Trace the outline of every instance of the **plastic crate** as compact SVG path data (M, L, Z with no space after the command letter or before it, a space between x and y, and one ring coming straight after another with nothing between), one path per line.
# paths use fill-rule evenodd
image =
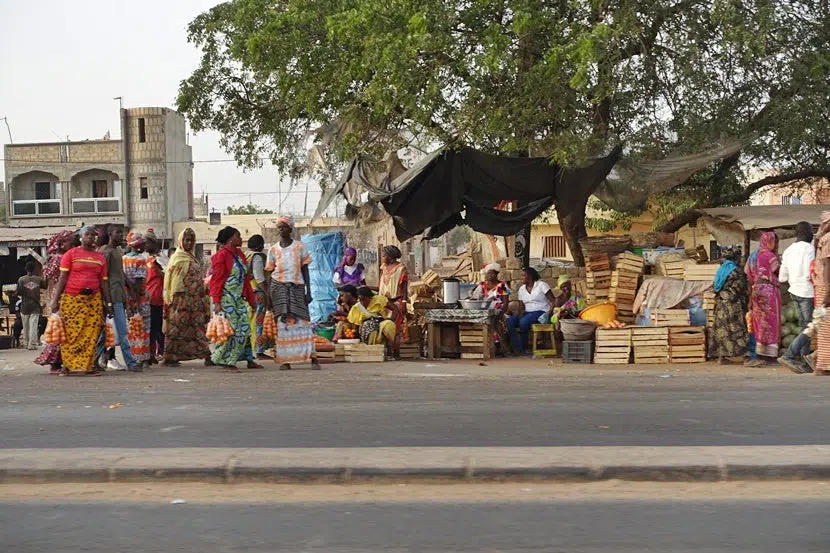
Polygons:
M563 341L563 361L566 363L592 363L593 355L593 341Z

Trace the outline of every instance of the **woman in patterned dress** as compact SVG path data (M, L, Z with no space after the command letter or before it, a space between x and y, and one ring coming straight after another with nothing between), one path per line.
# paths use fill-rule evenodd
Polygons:
M146 367L149 363L151 358L149 343L151 324L151 311L149 297L145 286L148 274L147 261L149 257L145 250L146 243L142 233L128 233L127 243L131 251L123 256L123 266L127 287L127 303L126 308L128 320L136 316L140 316L143 322L142 326L143 330L141 335L133 334L129 339L130 350L137 362Z
M206 330L210 315L202 265L194 254L196 239L195 232L190 228L185 228L178 237L178 247L170 259L164 276L165 330L164 366L179 366L180 362L196 359L205 359L205 366L213 366Z
M778 277L780 266L780 260L776 252L777 244L777 238L774 232L767 231L761 234L759 248L751 254L746 264L745 271L751 287L750 304L752 331L755 338L757 355L769 358L777 359L780 339L780 326L781 298ZM748 361L748 365L753 366L763 365L765 361L758 359Z
M50 257L46 265L43 269L43 276L48 282L47 295L49 299L50 305L54 297L60 275L60 267L62 256L72 248L80 245L78 232L67 230L53 236L50 240L47 247L47 253ZM37 357L34 362L40 365L50 365L50 374L61 374L60 344L46 344L42 352Z
M294 222L290 215L279 216L277 228L281 239L269 249L267 257L268 287L270 294L270 307L274 314L277 326L276 351L275 361L280 365L280 370L290 370L292 364L310 363L313 369L319 370L320 366L315 355L314 338L308 306L311 301L311 292L309 270L311 259L309 252L305 245L293 238Z
M212 362L229 371L238 372L236 364L241 361L246 361L248 369L259 369L264 368L254 361L251 339L252 330L250 322L248 306L254 307L256 303L255 293L251 285L251 277L247 269L247 259L241 248L242 240L240 232L232 227L224 227L217 236L217 242L221 247L211 259L212 271L210 282L210 292L214 314L223 316L229 321L234 332L225 342L217 346L212 355Z
M389 244L382 249L382 257L381 274L379 286L379 294L386 296L396 307L394 323L398 332L392 344L392 349L395 356L399 354L401 343L408 339L408 329L405 316L406 310L405 304L408 293L408 274L405 265L399 261L402 255L399 248Z
M736 263L740 258L740 250L734 249L726 249L723 255L724 259L714 279L715 303L713 326L709 334L708 345L708 358L717 359L719 363L727 363L729 358L743 357L747 351L749 339L745 318L748 300L747 278L742 269Z

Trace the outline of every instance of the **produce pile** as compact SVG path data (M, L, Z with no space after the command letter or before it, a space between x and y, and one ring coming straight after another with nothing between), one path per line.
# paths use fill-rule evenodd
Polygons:
M106 348L112 348L116 346L116 340L115 331L113 327L113 318L108 318L105 325L106 335Z
M206 335L211 342L215 344L224 344L229 338L235 334L230 322L222 315L214 315L208 323Z
M333 343L325 338L318 335L314 335L314 339L315 351L320 352L331 352L335 351L335 347Z
M781 337L781 346L784 348L788 348L801 331L796 303L792 302L785 305L782 310Z
M65 342L66 338L64 326L59 314L55 313L49 317L44 334L44 339L47 344L61 344Z
M342 338L347 339L354 339L358 338L358 327L354 325L348 324L343 326L342 333Z
M144 319L140 314L136 314L129 319L128 334L128 339L130 343L131 352L136 356L142 356L149 353L149 332L145 331Z
M263 324L263 337L271 339L276 339L277 335L277 328L275 318L272 311L267 311L264 317Z
M617 320L613 320L604 324L601 328L606 329L621 329L627 327L626 323Z

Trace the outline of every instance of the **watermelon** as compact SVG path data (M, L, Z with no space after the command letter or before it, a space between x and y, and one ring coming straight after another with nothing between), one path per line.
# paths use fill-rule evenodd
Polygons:
M784 348L789 348L793 341L795 340L796 336L794 335L786 335L782 337L781 342L781 346Z
M784 321L788 322L798 322L798 312L796 304L792 302L784 306L782 313Z

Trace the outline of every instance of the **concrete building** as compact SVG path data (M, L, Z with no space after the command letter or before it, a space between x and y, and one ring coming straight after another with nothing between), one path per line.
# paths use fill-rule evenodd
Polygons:
M10 227L47 227L43 233L49 234L49 227L76 227L82 223L89 224L121 223L128 228L142 231L151 226L160 237L168 239L173 236L173 222L193 217L192 151L187 143L184 117L174 110L158 107L121 109L121 140L97 140L5 145L5 165L7 222Z

